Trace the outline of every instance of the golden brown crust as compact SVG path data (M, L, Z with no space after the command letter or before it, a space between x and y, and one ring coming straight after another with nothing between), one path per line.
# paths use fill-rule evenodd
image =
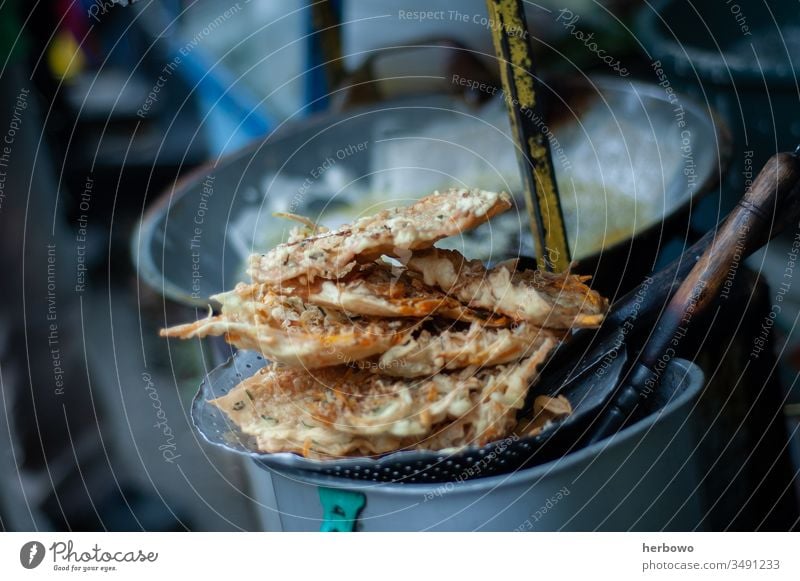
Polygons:
M303 368L314 369L379 355L403 340L416 324L413 320L392 320L379 318L351 317L338 311L308 305L296 297L282 297L258 285L239 284L235 290L214 297L222 304L222 313L190 324L172 327L161 331L161 336L186 339L210 336L225 336L228 342L240 348L258 351L270 360Z
M383 211L332 231L313 235L302 239L294 239L265 253L250 256L248 272L254 282L277 285L284 281L304 276L310 281L320 277L334 280L343 277L355 267L356 262L370 262L383 255L397 256L405 251L430 247L438 240L473 228L487 221L493 216L510 208L512 204L509 194L479 190L453 189L429 195L408 206Z
M420 381L379 376L368 371L344 366L330 367L309 372L273 364L264 368L225 395L210 402L222 410L246 434L255 438L262 452L290 451L317 458L380 454L403 448L426 449L480 445L497 438L515 424L517 410L521 409L528 386L556 342L549 341L519 364L501 365L482 369L468 368L456 373L441 373Z
M438 289L425 285L421 277L405 269L394 268L385 263L370 263L338 280L315 279L312 283L303 278L290 280L276 287L267 287L282 295L299 297L309 304L325 308L332 308L356 315L383 317L410 317L421 318L437 315L457 321L476 322L492 327L508 326L511 321L507 317L470 308Z
M569 401L562 394L555 397L540 395L535 398L531 415L520 420L514 432L519 435L534 436L539 434L553 422L566 417L572 414L573 410Z
M569 274L555 274L529 270L518 272L510 264L502 263L488 270L480 261L467 259L456 251L434 248L412 253L406 264L409 269L422 274L425 284L437 287L471 307L483 309L508 316L517 321L526 321L543 328L562 329L599 326L608 307L607 301L584 284L587 278Z
M556 342L556 337L552 332L523 323L510 328L488 329L474 323L467 330L449 329L432 332L425 330L411 334L381 355L377 362L368 366L385 375L400 377L419 377L428 376L444 371L451 371L472 366L482 368L517 361L540 349L549 342Z

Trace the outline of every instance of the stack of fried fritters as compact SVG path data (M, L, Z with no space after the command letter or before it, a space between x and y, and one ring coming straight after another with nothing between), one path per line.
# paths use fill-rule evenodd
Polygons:
M220 315L161 331L164 336L186 338L224 335L231 345L260 352L272 362L224 396L212 401L245 433L254 436L262 452L290 451L317 458L379 454L402 449L440 450L483 444L509 435L517 424L517 414L542 363L572 328L600 325L608 303L585 285L581 276L517 270L513 260L487 269L482 263L466 259L457 252L433 248L434 242L478 226L512 205L509 194L476 190L454 189L424 197L410 206L383 211L330 232L307 221L293 230L288 242L265 254L251 255L248 272L253 281L214 297L222 306ZM567 401L537 401L543 419L570 412Z

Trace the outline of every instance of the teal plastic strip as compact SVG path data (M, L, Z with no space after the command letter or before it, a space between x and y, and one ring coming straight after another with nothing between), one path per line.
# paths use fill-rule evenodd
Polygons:
M323 511L323 521L320 531L325 532L353 532L360 512L366 504L366 498L363 493L341 489L319 487L319 496Z

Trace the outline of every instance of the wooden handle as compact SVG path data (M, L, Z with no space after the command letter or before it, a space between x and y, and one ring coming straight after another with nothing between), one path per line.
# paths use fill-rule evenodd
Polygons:
M671 297L711 245L717 235L724 227L724 221L688 248L675 260L634 289L614 302L602 326L610 329L618 327L634 316L655 311ZM742 252L742 259L748 257L770 239L781 233L800 216L800 195L792 195L792 175L786 173L787 167L784 162L781 177L776 175L775 204L774 220L771 228L761 228L753 233L752 244ZM765 190L758 177L747 193L758 197L757 191L762 191L762 202L758 206L766 206L766 211L770 211L771 202L763 198ZM742 211L741 203L732 212L738 213ZM775 155L769 162L779 161ZM790 154L778 154L785 157ZM768 162L764 169L772 164ZM724 285L729 280L726 276ZM792 162L781 157L785 161Z
M625 384L617 393L611 407L603 417L591 439L593 443L617 431L634 411L641 400L656 388L662 372L675 354L681 339L686 333L693 319L706 309L718 296L724 284L742 264L744 258L778 233L787 222L787 218L796 219L800 184L800 158L797 154L779 153L769 159L749 189L726 219L674 295L640 355Z
M755 244L761 244L764 232L771 234L776 210L800 179L800 162L794 154L781 153L770 158L748 191L728 217L711 246L703 255L679 289L668 308L677 316L691 315L691 309L702 310L716 297L737 255L749 254ZM670 331L669 325L664 325L665 332Z

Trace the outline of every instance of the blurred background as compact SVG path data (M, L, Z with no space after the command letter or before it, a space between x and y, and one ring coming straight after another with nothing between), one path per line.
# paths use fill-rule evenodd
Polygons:
M453 183L517 191L519 183L484 0L181 1L176 0L23 2L7 0L0 5L0 134L0 223L2 278L0 285L0 527L9 530L281 530L281 519L269 478L250 463L205 443L193 428L188 409L203 376L229 354L220 343L169 342L158 337L159 328L205 315L209 296L241 279L243 255L278 243L288 227L270 214L288 210L337 224L385 199L407 199ZM799 144L800 3L795 0L694 3L684 0L542 0L526 3L529 30L543 80L548 118L564 151L554 153L574 256L612 300L678 254L729 212L768 157ZM701 445L695 455L700 529L796 529L800 457L800 334L795 332L800 306L800 283L792 284L800 232L798 224L747 261L720 319L686 347L710 377L696 425ZM524 218L517 214L463 243L468 254L483 257L489 235L495 257L533 253Z

